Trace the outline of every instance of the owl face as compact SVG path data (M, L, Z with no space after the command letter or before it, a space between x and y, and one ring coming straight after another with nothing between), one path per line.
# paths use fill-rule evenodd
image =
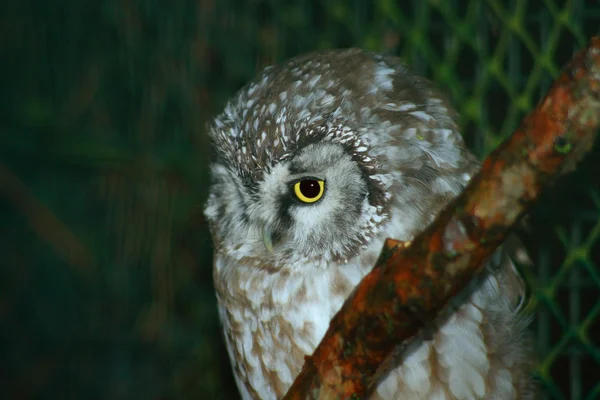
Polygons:
M326 142L309 144L298 149L296 153L283 162L277 163L263 173L258 180L252 182L252 187L244 186L243 179L228 167L216 168L216 175L224 192L229 194L228 200L235 209L222 210L222 219L227 220L231 232L238 232L252 248L252 254L264 259L288 260L297 254L310 259L329 253L339 256L348 256L340 244L340 236L350 242L359 240L355 227L368 203L368 184L358 164L341 144Z
M356 255L380 233L383 226L395 218L395 237L401 239L432 218L432 204L444 202L464 185L463 172L473 161L456 132L451 110L444 99L424 80L410 74L397 60L352 49L343 51L314 53L265 70L236 95L208 128L217 157L212 166L212 183L205 213L210 223L213 238L218 252L248 264L271 268L295 268L308 262L320 264L342 263Z

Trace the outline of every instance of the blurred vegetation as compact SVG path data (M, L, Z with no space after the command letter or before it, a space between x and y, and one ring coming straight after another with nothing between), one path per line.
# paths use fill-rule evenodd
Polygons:
M526 111L532 108L569 57L600 29L600 4L582 0L555 1L327 0L185 0L169 3L152 0L20 0L0 2L0 305L0 399L237 399L219 327L211 280L211 244L201 210L207 187L208 146L203 124L261 67L312 49L355 46L398 54L449 93L460 112L465 139L482 158L515 128ZM538 315L534 326L539 363L536 375L548 399L600 399L600 218L599 155L597 151L534 210L525 238L537 267L527 273Z

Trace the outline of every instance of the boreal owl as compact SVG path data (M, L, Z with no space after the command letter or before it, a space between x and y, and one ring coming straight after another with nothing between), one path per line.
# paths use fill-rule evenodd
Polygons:
M387 237L408 242L428 225L447 202L459 193L481 165L466 147L456 125L456 114L448 100L426 79L414 73L397 57L354 49L319 51L298 56L280 65L266 68L234 97L208 126L215 156L211 164L212 181L205 210L215 249L213 275L225 339L238 388L244 399L275 399L283 397L303 365L305 355L310 355L325 334L330 320L364 275L371 270ZM445 319L436 321L431 335L409 350L377 386L371 399L523 399L532 397L529 375L530 355L522 309L524 285L506 252L501 250L487 262L486 276Z

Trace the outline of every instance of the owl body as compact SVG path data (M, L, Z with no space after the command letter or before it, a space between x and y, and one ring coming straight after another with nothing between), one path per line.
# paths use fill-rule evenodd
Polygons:
M209 127L216 155L211 167L213 181L205 210L215 247L214 280L227 347L240 393L244 399L281 399L326 331L330 321L357 284L372 269L386 237L409 241L429 224L448 201L458 194L480 166L465 146L456 127L455 114L449 103L428 81L414 74L394 57L351 49L312 53L295 58L279 66L268 67L256 79L241 90ZM529 351L523 333L525 322L519 306L524 287L507 255L500 251L488 263L486 278L458 302L455 311L436 323L431 338L416 341L403 352L395 368L378 384L372 399L500 399L529 398L531 391L529 380Z

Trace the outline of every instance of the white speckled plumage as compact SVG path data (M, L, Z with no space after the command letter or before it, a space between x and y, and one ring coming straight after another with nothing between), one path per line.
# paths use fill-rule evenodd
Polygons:
M304 355L311 353L325 333L329 321L358 282L373 266L386 236L408 241L424 228L450 199L460 192L479 165L465 147L456 127L454 111L445 98L426 80L409 71L397 58L354 49L311 53L268 68L238 93L209 127L217 157L211 166L213 181L205 210L215 246L214 279L227 346L242 398L277 399L283 395L302 366ZM465 298L446 319L438 321L431 339L420 340L402 354L402 361L378 386L372 399L528 399L532 394L528 368L530 357L524 334L525 320L517 306L523 294L523 285L504 252L489 262L489 276ZM299 204L291 199L290 182L307 175L326 181L327 189L322 199L312 204ZM263 241L265 228L274 239L271 251Z

